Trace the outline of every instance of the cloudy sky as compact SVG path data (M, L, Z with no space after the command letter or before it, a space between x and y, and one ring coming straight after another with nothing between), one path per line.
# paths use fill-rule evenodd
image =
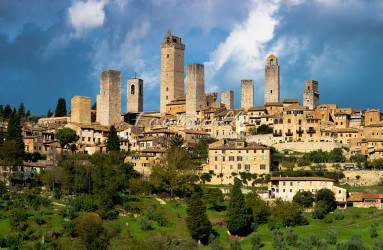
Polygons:
M17 107L21 101L36 115L45 114L49 108L54 109L58 98L65 97L69 108L71 98L75 95L91 96L93 103L98 92L100 71L106 69L122 70L122 112L126 112L126 80L136 75L144 80L144 110L159 110L160 64L160 45L169 27L175 36L181 37L185 46L185 64L196 62L205 64L206 93L231 89L235 91L235 106L240 107L240 79L255 79L255 105L263 105L264 67L268 55L273 52L279 59L281 74L281 98L298 98L301 102L305 79L311 79L319 81L320 103L336 103L341 107L368 108L381 108L383 84L383 2L378 0L255 0L243 1L221 0L67 0L0 0L0 104L10 104Z

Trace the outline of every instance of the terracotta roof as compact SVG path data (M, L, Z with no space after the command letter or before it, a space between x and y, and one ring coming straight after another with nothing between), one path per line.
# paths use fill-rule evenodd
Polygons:
M383 127L383 124L368 124L370 125L366 125L365 127Z
M365 199L383 199L383 194L371 194L355 193L356 194L352 194L348 199L347 197L347 201L354 202L362 202L364 198Z
M300 110L308 110L308 107L303 106L298 104L294 104L292 105L291 105L285 108L285 111Z
M208 149L211 150L241 150L254 149L258 149L269 150L269 148L264 146L252 144L245 147L237 147L233 145L229 145L225 144L227 145L212 147Z
M138 142L143 141L151 141L157 138L161 138L160 137L148 136L145 137L137 139Z
M260 106L256 107L251 107L247 110L250 111L265 111L266 109L267 108L263 106Z
M178 132L172 130L166 129L159 129L157 130L153 130L145 132L143 133L146 134L150 134L159 133L163 133L174 134Z
M321 177L271 177L270 180L287 181L328 181L335 182L335 180L327 178Z
M266 102L265 101L264 106L283 106L283 103L281 102Z
M193 130L189 129L185 129L185 130L179 132L184 132L188 134L199 134L210 135L209 133L202 131Z
M108 126L98 125L80 124L82 123L69 123L75 125L81 128L85 128L104 131L109 131L109 127Z
M336 131L340 133L358 133L359 131L358 129L350 128L336 128Z
M298 99L282 99L282 103L299 103Z

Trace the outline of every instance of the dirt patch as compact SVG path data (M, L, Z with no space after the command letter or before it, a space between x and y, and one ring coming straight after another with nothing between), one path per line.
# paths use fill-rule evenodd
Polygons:
M224 218L211 218L210 220L212 224L213 224L218 227L221 227L222 228L226 226L226 219Z
M232 240L238 239L239 241L243 241L241 240L245 239L245 237L230 235L226 236L228 237L229 241L234 241Z

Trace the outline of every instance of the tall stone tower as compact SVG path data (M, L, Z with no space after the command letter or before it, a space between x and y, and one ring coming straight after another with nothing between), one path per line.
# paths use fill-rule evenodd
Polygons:
M267 59L267 64L265 67L265 93L264 102L280 102L280 72L277 58L275 55L271 54Z
M186 117L192 119L197 119L197 113L196 115L197 110L204 109L206 107L205 92L204 66L205 65L200 64L193 63L186 66Z
M74 96L71 100L71 122L78 123L91 124L91 100L89 97L81 96Z
M172 100L176 98L184 95L184 55L185 45L181 43L181 38L171 35L170 28L165 37L164 41L161 45L161 79L160 102L160 112L165 114L166 110L166 104Z
M254 105L254 81L252 80L241 80L241 108L246 108L253 107Z
M142 112L143 110L143 79L133 78L132 79L128 79L127 84L127 112Z
M319 104L319 96L320 94L318 88L318 82L313 80L305 80L305 89L303 93L303 106L309 107L309 109L315 109Z
M101 72L100 83L100 112L99 116L100 124L108 126L119 123L121 120L121 72L116 70L105 70Z
M231 90L221 91L221 103L225 105L226 109L229 110L234 109L234 91Z
M100 115L100 101L101 103L100 98L100 94L98 94L96 98L96 122L100 122L100 117L99 119Z

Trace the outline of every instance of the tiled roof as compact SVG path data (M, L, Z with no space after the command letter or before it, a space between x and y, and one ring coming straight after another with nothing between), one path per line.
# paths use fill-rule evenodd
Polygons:
M321 177L271 177L270 180L287 181L328 181L335 182L335 180L327 178Z

